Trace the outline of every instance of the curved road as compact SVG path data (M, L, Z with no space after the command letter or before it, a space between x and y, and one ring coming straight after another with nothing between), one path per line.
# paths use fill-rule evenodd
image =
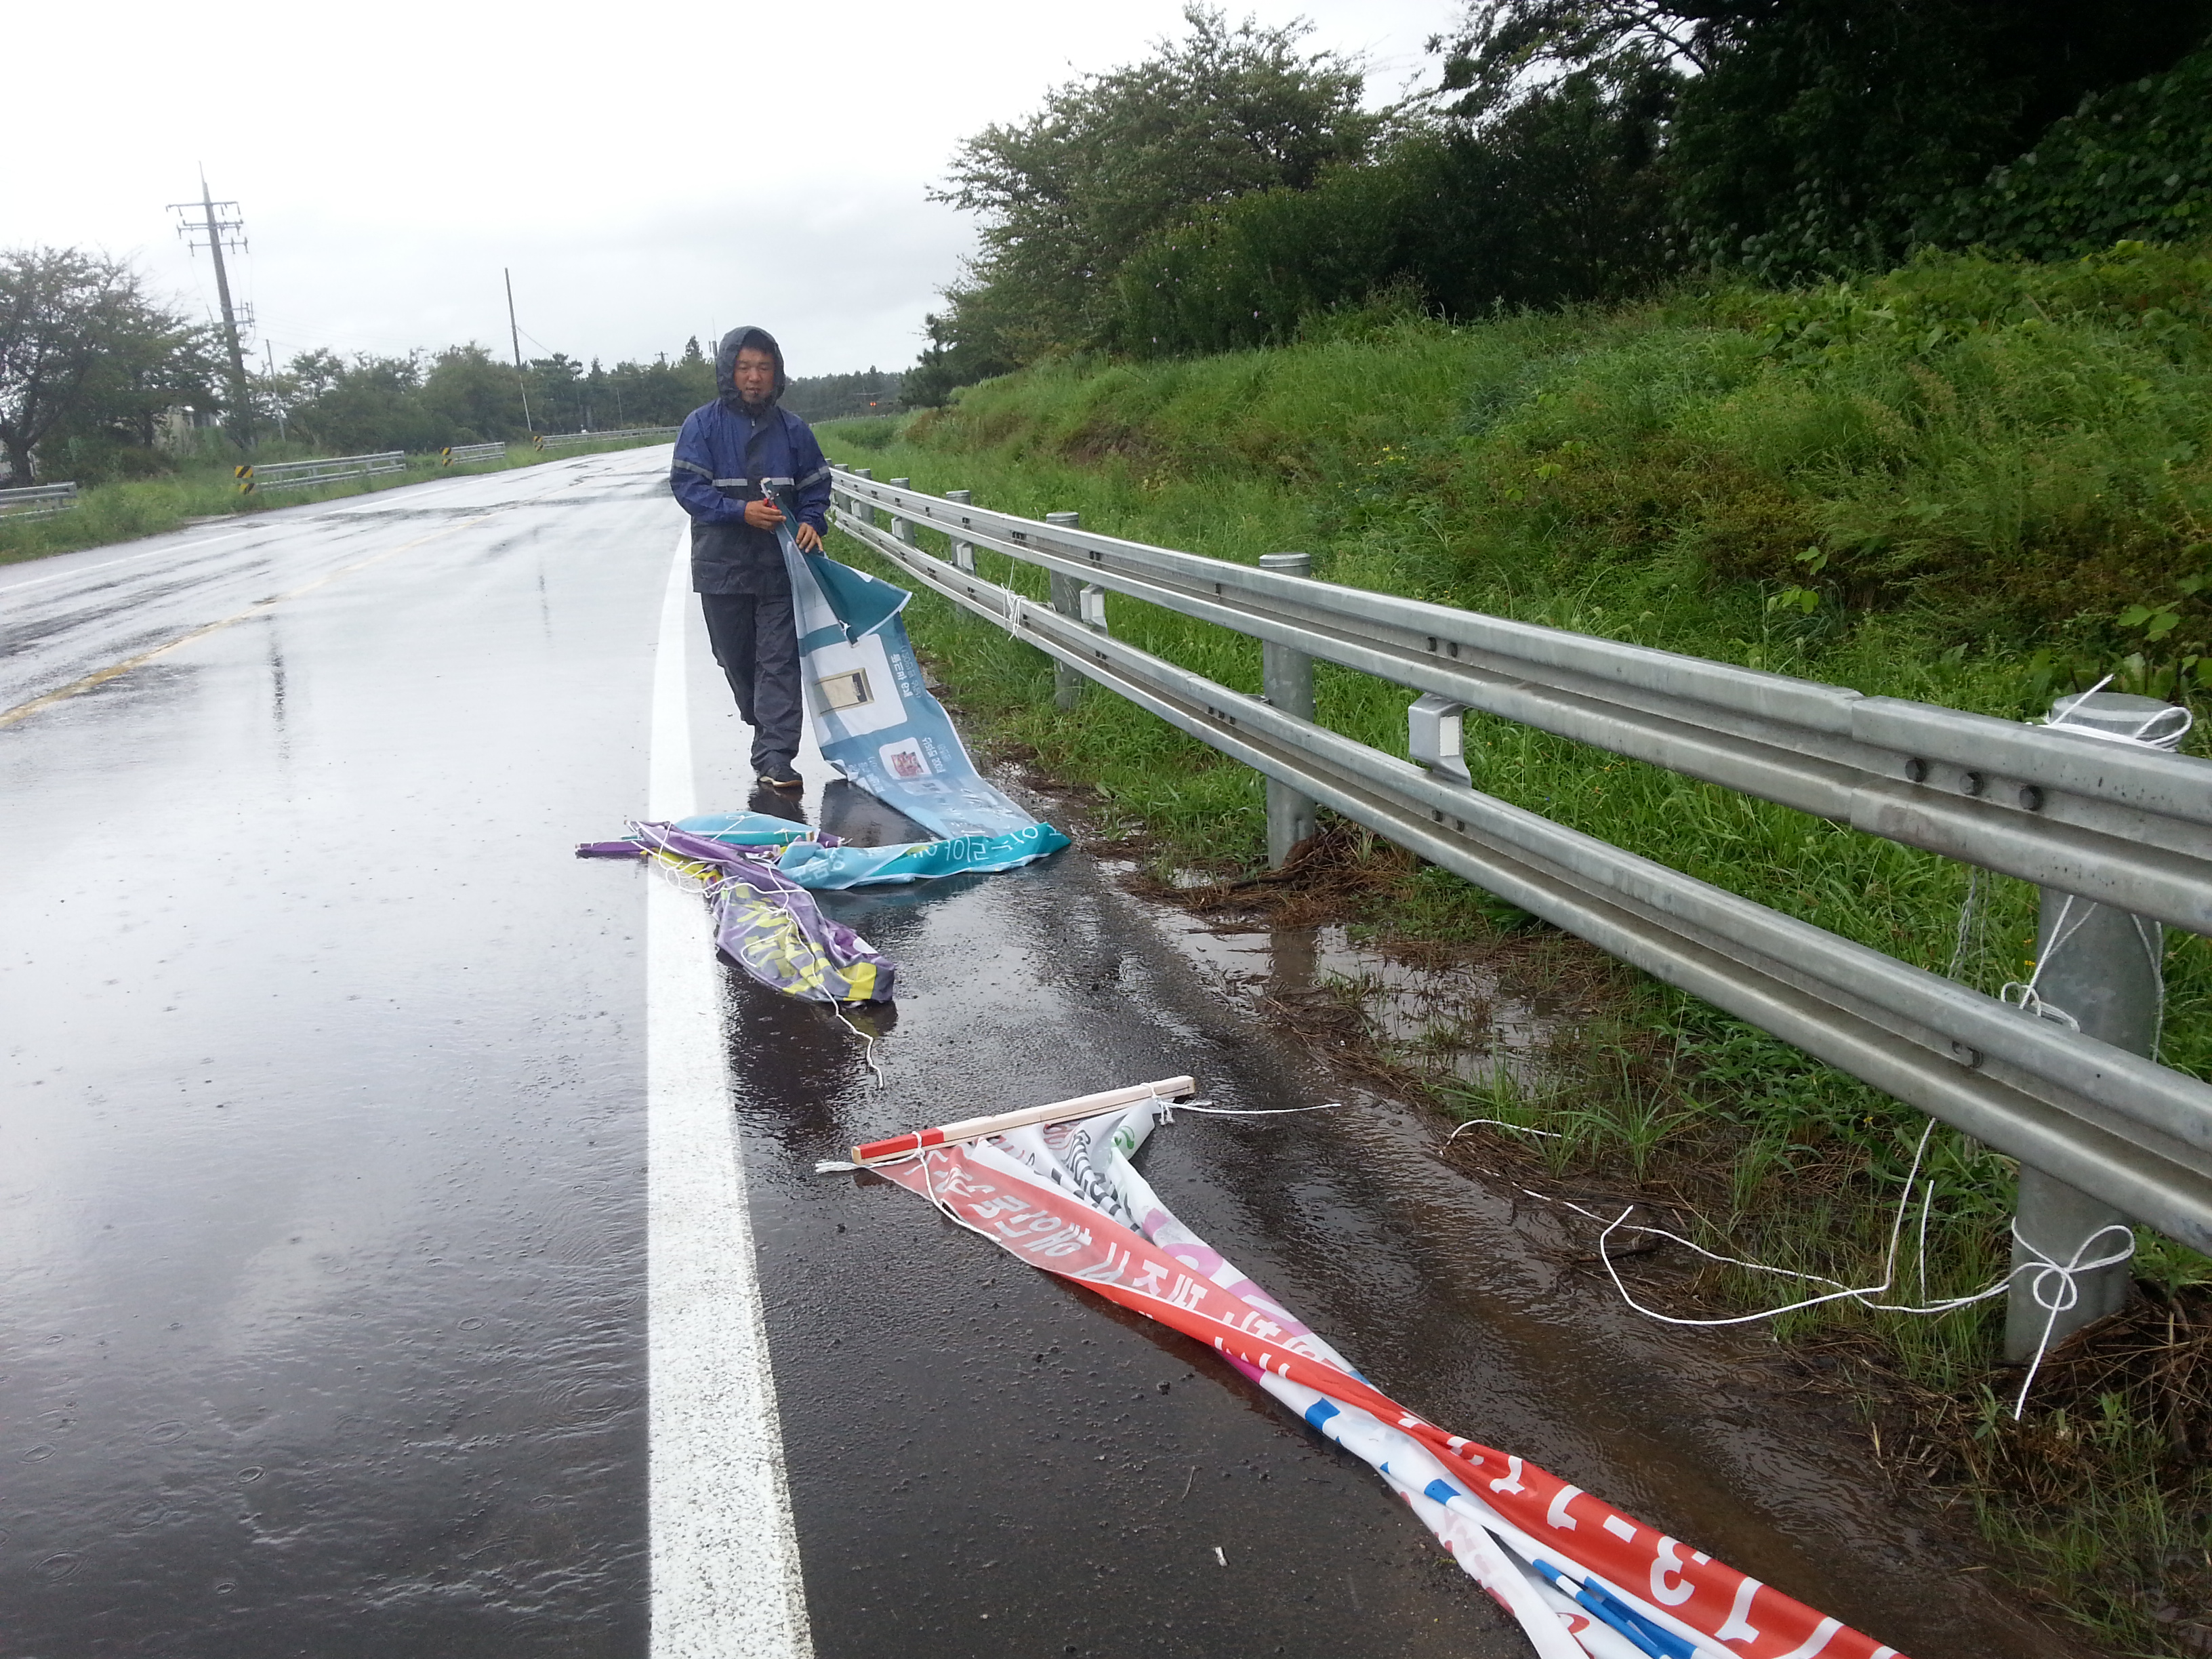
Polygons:
M0 1654L16 1659L399 1656L1519 1655L1522 1640L1370 1475L1183 1340L1019 1267L883 1182L811 1171L854 1140L920 1123L1188 1071L1224 1106L1302 1105L1332 1097L1208 987L1176 932L1076 852L1024 872L831 901L902 969L872 1049L823 1010L778 1000L713 963L696 906L637 869L571 857L635 814L745 803L744 740L681 586L670 590L683 526L651 448L297 507L0 571ZM1923 1658L2038 1651L2040 1642L1969 1596L1838 1443L1810 1453L1773 1423L1758 1338L1682 1346L1526 1246L1510 1203L1442 1169L1418 1118L1375 1103L1256 1123L1187 1116L1154 1137L1147 1172L1179 1212L1390 1389L1439 1420L1522 1455ZM806 816L861 840L911 833L809 757Z

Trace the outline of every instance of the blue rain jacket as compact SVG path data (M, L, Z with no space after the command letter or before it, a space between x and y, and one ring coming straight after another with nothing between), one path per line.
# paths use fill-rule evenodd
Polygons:
M717 400L687 416L675 445L671 475L671 490L692 519L693 591L710 594L783 594L790 590L775 533L745 525L744 506L775 489L796 506L796 518L826 535L831 471L808 424L773 401L757 414L745 410L734 389L733 373L738 350L747 345L770 352L776 362L775 396L787 385L780 347L764 330L742 326L724 336L716 353Z

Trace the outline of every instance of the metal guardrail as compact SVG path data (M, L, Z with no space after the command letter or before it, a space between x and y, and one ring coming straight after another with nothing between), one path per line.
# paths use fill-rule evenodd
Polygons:
M78 485L73 482L6 489L0 489L0 516L17 518L41 518L74 508L79 504Z
M607 441L672 437L681 430L680 427L669 426L658 428L581 432L562 434L540 434L534 438L535 447L542 451L560 447Z
M844 476L840 486L901 516L1070 576L1490 713L2003 873L2065 890L2200 933L2212 934L2212 769L2193 761L2052 731L1309 580L1006 515Z
M1121 592L1440 696L1431 706L1480 708L1903 841L2212 933L2212 764L1503 620L1133 543L875 483L840 468L834 484L839 525L924 584L1230 756L1498 895L2201 1251L2212 1249L2212 1086L1473 789L1443 741L1425 768L1376 750L1113 639L1104 628L1103 591ZM972 569L975 548L988 548L1052 573L1059 609L986 580ZM951 562L916 545L918 524L948 533Z
M288 462L241 465L234 469L240 494L252 494L404 471L406 459L404 451Z
M482 460L506 458L508 445L502 441L446 447L440 453L440 463L441 466L468 464Z

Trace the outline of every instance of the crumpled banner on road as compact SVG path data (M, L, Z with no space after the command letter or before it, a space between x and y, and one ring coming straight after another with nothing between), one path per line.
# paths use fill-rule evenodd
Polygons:
M806 706L821 751L848 779L940 837L1003 836L1036 827L1030 816L979 775L944 708L929 692L899 616L911 595L895 586L797 548L788 517L778 532L792 586Z
M836 836L763 813L714 812L667 823L635 823L628 840L579 845L579 857L658 859L703 881L716 906L717 943L757 981L792 995L823 1001L890 1000L896 968L851 930L822 914L806 892L1012 870L1069 846L1066 836L1035 819L980 775L941 705L929 693L898 615L911 596L899 587L797 548L791 502L779 538L792 583L804 692L818 748L846 777L941 839L872 848L847 847Z
M776 872L800 886L817 890L906 883L961 874L992 873L1016 868L1069 846L1067 838L1048 824L1036 823L1000 836L963 836L937 841L869 847L848 846L835 835L769 814L737 811L703 814L675 821L674 830L728 847L771 849ZM643 842L635 839L580 846L580 856L615 858L646 856Z
M770 988L804 1000L825 1002L890 1001L896 968L849 927L823 914L807 891L775 868L775 848L736 847L687 832L673 823L638 823L632 826L635 840L579 847L580 856L652 857L703 883L714 908L717 944L751 976Z
M1528 1462L1432 1425L1371 1387L1338 1352L1170 1213L1130 1161L1166 1108L1147 1101L1075 1121L1017 1129L982 1140L945 1146L871 1168L930 1200L946 1216L1042 1270L1068 1279L1208 1346L1319 1431L1371 1465L1463 1567L1517 1619L1541 1659L1896 1659L1895 1651L1629 1516Z

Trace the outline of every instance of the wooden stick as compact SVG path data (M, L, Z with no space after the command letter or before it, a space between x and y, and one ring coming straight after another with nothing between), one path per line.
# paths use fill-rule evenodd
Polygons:
M865 1165L939 1146L979 1139L1015 1128L1095 1115L1121 1106L1153 1098L1170 1100L1186 1097L1195 1092L1194 1080L1187 1076L1127 1086L1043 1105L931 1127L853 1147L853 1162Z

